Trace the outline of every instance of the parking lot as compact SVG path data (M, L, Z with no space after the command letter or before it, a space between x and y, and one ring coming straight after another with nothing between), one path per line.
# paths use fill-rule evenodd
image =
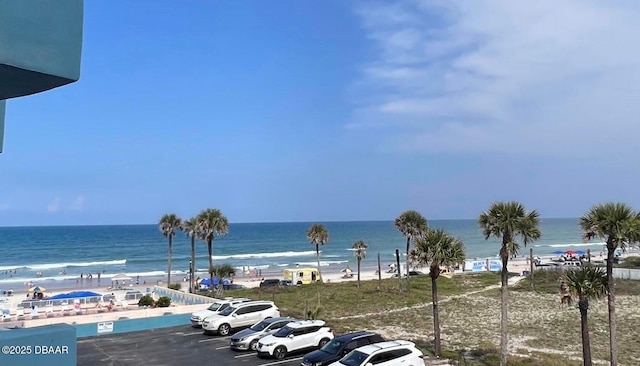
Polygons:
M239 352L228 349L229 337L212 336L204 335L202 331L189 325L150 330L120 334L106 335L78 340L78 366L136 366L143 365L166 366L202 365L231 366L235 365L270 366L299 366L304 353L290 356L283 360L267 359L258 358L255 352Z

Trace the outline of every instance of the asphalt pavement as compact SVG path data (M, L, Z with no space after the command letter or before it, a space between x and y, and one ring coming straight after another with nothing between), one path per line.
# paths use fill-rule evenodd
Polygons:
M77 340L78 366L138 366L142 365L165 366L203 366L207 365L224 366L300 366L301 360L304 353L290 356L283 360L267 359L258 358L255 351L240 352L229 349L229 337L203 335L203 331L188 325L119 334L97 336Z

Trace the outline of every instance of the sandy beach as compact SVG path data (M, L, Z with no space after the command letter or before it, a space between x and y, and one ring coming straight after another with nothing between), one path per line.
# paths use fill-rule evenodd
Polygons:
M118 290L112 288L112 281L108 279L96 280L98 279L80 281L73 287L56 287L54 283L47 283L45 298L64 293L75 291L91 291L103 295L113 295L115 299L115 311L138 309L136 301L123 301L128 291L138 291L144 294L153 293L155 285L162 286L166 284L165 278L151 277L144 278L139 277ZM0 309L8 309L11 315L15 315L24 300L32 300L32 294L26 288L30 284L25 284L25 288L14 290L12 296L4 297L0 303ZM282 272L266 271L260 277L245 275L235 276L233 282L248 288L254 288L259 287L262 278L282 278ZM356 270L352 268L352 277L346 277L344 272L336 268L330 270L323 268L322 275L326 283L345 282L357 282L357 275ZM520 257L509 261L508 268L511 273L525 274L531 269L528 258ZM377 280L379 277L376 269L362 269L360 275L361 281ZM181 313L192 310L193 305L186 307L180 304L172 304L172 310L177 313ZM80 306L88 313L103 313L102 309L97 308L94 304ZM188 287L188 281L184 281L184 277L174 276L171 283L181 282L182 286L182 291L186 291ZM388 264L382 267L381 279L393 278L393 273L387 272ZM550 263L559 258L558 256L548 256L544 257L538 257L542 263ZM636 248L623 254L621 258L640 255ZM592 255L592 262L603 261L606 259L597 255ZM428 274L428 268L417 267L412 269ZM456 270L453 275L473 272ZM233 290L225 291L225 296L233 296ZM39 313L44 314L45 309L38 309ZM206 279L206 274L202 273L201 277ZM37 282L31 285L38 286ZM61 310L56 308L55 312Z

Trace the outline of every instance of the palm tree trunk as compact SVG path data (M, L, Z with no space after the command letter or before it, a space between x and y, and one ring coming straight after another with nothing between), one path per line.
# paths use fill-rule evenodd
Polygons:
M193 290L195 286L195 270L196 266L195 259L195 236L191 236L191 258L190 279L190 293L194 291Z
M212 249L212 244L213 240L209 239L207 242L208 251L209 267L210 280L209 289L213 289L213 274L211 270L213 269Z
M592 361L590 349L590 339L588 325L588 319L587 315L588 307L588 299L579 299L579 307L581 315L581 329L582 337L583 359L583 366L592 366Z
M170 282L171 276L172 256L172 236L170 233L168 236L169 243L168 254L168 272L167 277L168 275L167 282L167 286L168 288L171 284L171 280Z
M507 330L508 320L508 273L507 269L508 257L508 253L505 246L501 251L502 266L501 275L501 311L500 334L500 366L507 366L508 346L508 334Z
M317 258L318 276L320 281L323 282L321 274L320 264L319 255L319 245L320 244L316 243L316 254Z
M610 366L617 366L617 346L616 335L617 337L616 326L615 299L614 291L613 262L616 247L612 245L610 237L607 241L607 268L606 266L608 289L607 293L608 309L609 332L610 334L609 338L610 346Z
M360 277L361 259L359 258L357 258L357 272L358 270L357 277L357 287L360 288Z
M434 336L434 352L436 357L439 358L441 355L441 342L440 335L439 312L438 304L437 285L437 279L439 273L433 272L433 267L431 271L432 294L433 314ZM439 267L437 270L439 271Z
M411 241L411 237L409 236L407 237L406 248L406 257L405 261L406 271L406 276L407 290L409 293L410 288L409 279L409 253ZM401 272L399 267L398 269L398 274L400 278L401 276Z

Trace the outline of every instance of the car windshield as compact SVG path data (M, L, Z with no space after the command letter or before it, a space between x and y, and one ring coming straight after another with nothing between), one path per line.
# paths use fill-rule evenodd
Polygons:
M290 334L291 334L293 330L294 329L288 326L283 326L285 327L280 328L277 332L273 334L276 337L286 337Z
M227 316L234 312L237 309L233 307L227 307L227 308L220 312L218 315Z
M265 329L270 323L266 322L267 321L263 321L253 325L250 329L256 331L261 331Z
M342 364L349 366L361 366L368 356L367 354L354 350L338 361Z
M321 350L331 354L334 355L338 353L340 351L344 344L344 342L335 339L325 344L321 349Z
M213 303L208 309L208 310L215 311L219 311L221 308L223 304L219 303Z

